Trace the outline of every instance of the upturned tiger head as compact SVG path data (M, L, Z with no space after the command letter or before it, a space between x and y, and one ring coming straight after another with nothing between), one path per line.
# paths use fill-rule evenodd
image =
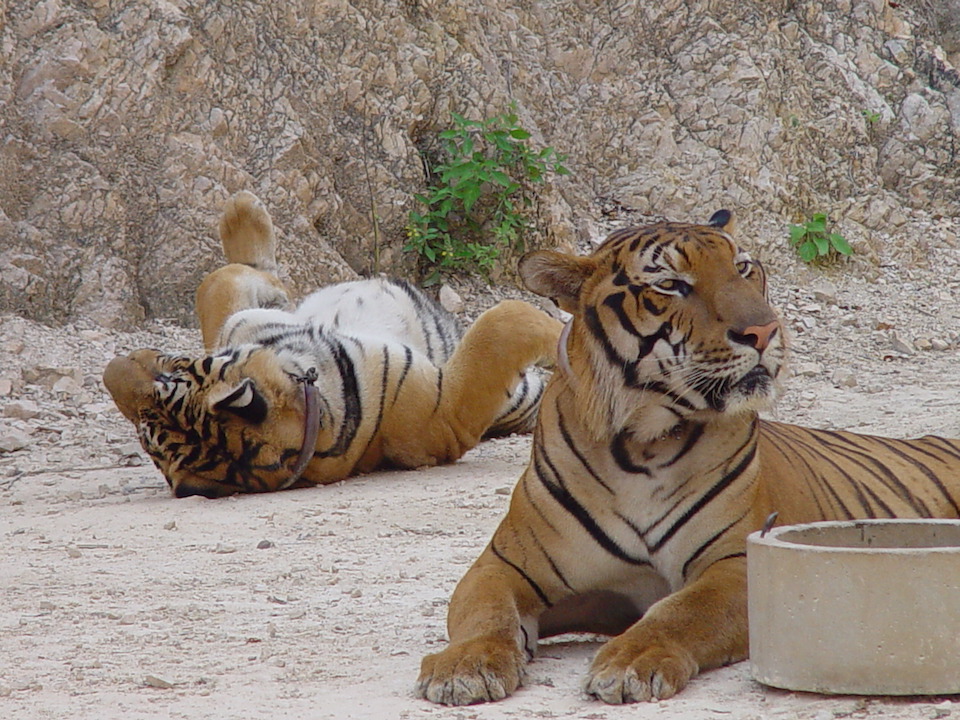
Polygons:
M773 402L785 352L782 328L767 300L763 268L736 245L729 233L733 226L731 213L722 209L705 226L669 222L614 231L589 257L576 257L550 251L536 251L521 258L520 273L529 290L551 298L574 317L561 339L560 366L584 410L584 419L597 437L629 427L635 435L655 438L686 420L757 411Z
M312 457L319 427L321 440L324 415L330 413L318 393L296 364L267 348L245 346L196 359L168 355L152 350L139 350L111 361L104 372L104 382L120 411L136 426L141 444L163 474L176 497L195 495L219 497L240 492L263 492L308 484L298 480L306 460Z

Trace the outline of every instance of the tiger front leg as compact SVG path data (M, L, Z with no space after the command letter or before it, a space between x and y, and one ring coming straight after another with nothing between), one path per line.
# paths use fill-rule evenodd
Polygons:
M743 556L717 562L694 582L653 605L644 617L621 635L607 642L594 659L584 684L585 692L611 704L631 703L673 697L700 671L745 659L748 652L746 585L746 564Z
M521 683L527 656L532 655L537 639L536 618L542 608L537 599L514 571L495 558L489 547L459 583L451 600L448 617L449 646L441 652L426 656L423 660L415 691L418 696L436 703L458 706L500 700L514 692Z

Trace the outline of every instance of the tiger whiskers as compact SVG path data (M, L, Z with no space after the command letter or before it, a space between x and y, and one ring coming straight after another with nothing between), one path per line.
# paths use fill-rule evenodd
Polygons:
M624 361L619 372L611 374L603 369L607 359L588 352L586 363L578 362L582 356L578 356L576 374L566 353L568 337L560 336L557 366L581 409L581 419L593 437L598 441L625 428L640 429L635 435L637 441L653 441L668 437L690 416L705 411L718 410L725 394L725 386L734 385L734 379L747 372L753 366L748 358L732 359L707 358L695 359L689 356L645 357L637 361ZM631 374L643 379L642 384L630 387L617 380Z

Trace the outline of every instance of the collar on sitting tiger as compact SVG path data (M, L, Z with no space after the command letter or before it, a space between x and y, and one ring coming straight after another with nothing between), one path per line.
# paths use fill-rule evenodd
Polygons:
M279 490L288 489L298 481L314 455L320 423L320 413L319 390L315 385L318 375L316 368L311 367L300 377L295 381L303 385L305 410L304 427L304 434L301 447L297 461L292 470L292 474L285 482L280 485Z
M576 380L569 362L569 357L567 345L573 322L573 316L564 324L558 340L557 359L558 367L565 376L570 386L575 385Z

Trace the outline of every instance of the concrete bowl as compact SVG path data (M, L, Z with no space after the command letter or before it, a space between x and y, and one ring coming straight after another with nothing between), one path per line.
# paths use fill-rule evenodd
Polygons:
M750 659L753 676L763 684L785 689L837 694L884 695L960 694L960 520L862 520L785 526L750 535L747 542Z

